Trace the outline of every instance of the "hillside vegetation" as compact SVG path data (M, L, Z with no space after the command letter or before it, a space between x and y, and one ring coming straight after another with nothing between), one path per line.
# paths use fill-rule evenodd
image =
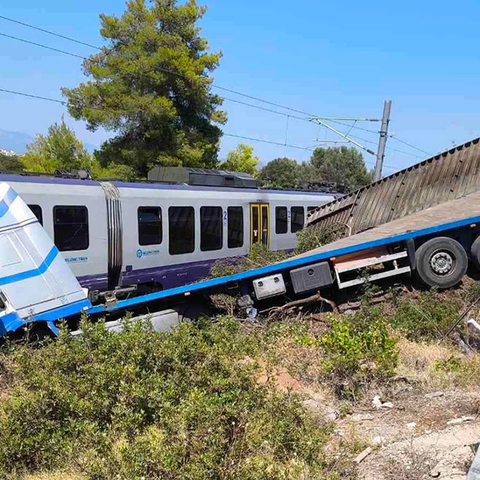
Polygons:
M372 290L363 297L363 305L355 314L331 314L313 308L272 323L267 318L254 323L227 316L185 324L175 331L161 334L125 319L125 332L117 334L107 331L103 323L81 323L85 335L73 338L63 328L59 339L39 345L6 345L1 352L0 435L0 477L7 479L203 479L354 479L357 474L351 460L367 443L352 431L339 439L325 403L333 405L341 417L348 417L379 391L389 396L399 374L415 382L419 392L433 388L477 388L480 361L476 355L467 357L449 341L439 346L437 342L456 317L464 302L479 292L475 282L468 287L450 293L389 291L375 307Z

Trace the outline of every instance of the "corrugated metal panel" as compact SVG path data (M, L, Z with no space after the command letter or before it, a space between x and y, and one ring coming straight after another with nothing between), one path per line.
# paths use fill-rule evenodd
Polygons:
M321 228L340 224L346 226L345 233L351 235L439 204L480 190L480 138L471 141L380 180L310 212L307 218L307 225L314 225Z

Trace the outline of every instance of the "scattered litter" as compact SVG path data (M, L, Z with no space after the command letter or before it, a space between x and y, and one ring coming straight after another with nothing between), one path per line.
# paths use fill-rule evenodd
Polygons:
M380 396L376 395L372 401L373 406L378 409L383 408L393 408L393 403L391 402L385 402L383 403Z
M416 424L415 422L411 422L411 423L406 424L406 427L410 429L412 429L416 428Z
M353 460L354 463L358 464L360 463L373 451L371 447L368 447Z
M440 391L435 392L431 393L425 395L424 398L429 399L435 398L442 397L444 396L444 392Z
M378 435L378 436L373 437L371 444L375 446L380 445L384 445L386 441L386 438L382 436Z
M447 425L458 425L464 423L473 422L475 419L475 417L471 416L462 416L464 417L449 420L447 423Z

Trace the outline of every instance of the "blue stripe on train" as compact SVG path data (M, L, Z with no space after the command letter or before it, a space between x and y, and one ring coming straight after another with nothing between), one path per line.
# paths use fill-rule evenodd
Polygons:
M0 218L2 217L8 212L9 208L18 195L17 194L12 188L9 188L6 193L4 197L0 203Z
M57 248L54 245L45 259L37 268L0 278L0 285L5 285L16 282L35 277L41 275L46 272L49 267L53 262L57 256L59 252Z

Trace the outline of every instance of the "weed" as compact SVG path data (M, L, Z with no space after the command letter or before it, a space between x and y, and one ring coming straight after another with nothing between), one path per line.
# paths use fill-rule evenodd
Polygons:
M250 253L246 257L242 257L230 259L223 259L216 261L211 268L210 275L213 278L226 276L250 270L254 268L268 265L282 261L288 258L288 254L283 251L273 251L264 245L256 243L258 244L252 244Z
M418 301L412 301L411 299L399 300L397 310L387 318L392 326L398 330L409 339L414 340L430 340L442 338L452 324L456 319L460 310L460 305L459 301L453 299L448 302L442 302L436 290L429 290L431 291L422 292Z
M371 308L339 320L331 316L331 330L325 335L321 337L321 343L325 351L325 357L323 361L324 374L334 387L337 394L342 397L355 397L362 387L365 387L373 381L388 378L394 374L398 359L397 340L391 336L384 321L382 320L380 310Z
M330 243L342 237L346 228L342 225L335 224L324 228L314 227L316 226L306 227L298 232L297 233L298 242L295 250L295 254L301 254L311 250Z

